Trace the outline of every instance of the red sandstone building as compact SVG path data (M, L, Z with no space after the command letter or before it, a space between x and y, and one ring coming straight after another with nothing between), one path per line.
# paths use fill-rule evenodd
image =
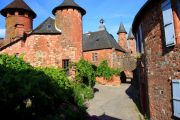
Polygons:
M136 37L136 43L137 50L141 55L141 59L138 61L137 76L136 75L140 88L140 94L142 111L150 116L150 120L163 120L180 119L180 0L157 0L159 1L152 0L148 0L144 6L140 10L136 16L133 23L133 32Z
M94 64L97 64L106 59L111 67L118 67L122 66L122 61L121 59L128 50L135 51L135 47L131 47L127 48L126 32L124 27L122 23L118 32L119 42L117 43L113 36L107 31L104 25L104 20L101 20L100 23L99 30L95 32L88 33L83 35L82 28L82 17L87 12L76 3L72 0L64 0L64 2L52 10L52 12L55 16L55 19L49 17L35 29L33 29L33 20L36 16L36 13L22 0L14 0L14 1L1 10L1 14L6 18L6 34L3 42L0 42L0 52L10 54L24 54L24 59L32 65L35 66L51 66L62 67L66 68L70 62L76 62L82 58L91 62ZM129 39L131 46L135 46L135 41L134 37L130 31Z
M36 16L35 12L22 0L15 0L7 6L1 10L1 14L6 17L6 32L5 39L1 45L1 53L15 54L19 54L24 53L25 60L29 62L35 66L49 66L66 67L70 60L74 62L82 58L82 16L85 15L86 11L71 0L66 0L60 5L53 9L52 13L55 15L56 19L49 18L37 28L34 31L32 27L33 25L33 20Z

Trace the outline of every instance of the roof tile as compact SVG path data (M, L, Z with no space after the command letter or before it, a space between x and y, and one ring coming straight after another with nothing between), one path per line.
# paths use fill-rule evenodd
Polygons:
M86 13L86 11L76 3L75 4L74 0L64 0L64 2L55 8L53 9L52 13L55 15L56 10L66 8L75 8L81 11L82 15L85 15Z
M59 29L58 31L55 26L55 20L53 18L49 17L45 20L45 21L40 24L37 28L33 30L32 34L60 34L61 33Z
M9 4L4 8L1 10L1 14L6 17L6 15L8 11L17 10L21 10L25 11L30 12L30 13L33 17L34 19L36 17L36 13L22 0L15 0Z
M103 31L91 32L83 35L83 49L84 53L86 51L90 51L104 49L110 49L115 48L115 49L120 51L125 52L125 50L121 48L111 34L110 34L105 30L101 30Z

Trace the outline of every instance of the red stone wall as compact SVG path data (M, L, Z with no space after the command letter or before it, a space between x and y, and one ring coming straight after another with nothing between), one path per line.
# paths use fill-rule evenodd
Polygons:
M136 40L134 39L130 39L128 40L130 52L133 54L136 54Z
M147 97L149 98L149 108L150 116L152 120L171 120L173 116L172 100L171 87L171 80L176 78L180 79L180 49L180 45L178 44L177 43L175 47L166 47L165 44L164 32L162 15L161 8L161 4L162 0L157 3L157 1L154 5L153 3L146 12L141 19L142 28L145 47L145 58L143 62L145 66L145 74L144 72L145 84L148 84L147 85L146 89L148 93ZM174 27L177 28L177 26Z
M93 64L97 65L101 63L103 60L107 60L108 63L110 67L115 67L115 68L120 66L121 64L121 62L118 62L118 57L124 56L123 55L124 53L120 51L117 51L113 49L105 49L101 50L91 51L83 52L83 58L88 61L89 61ZM93 58L93 53L97 53L98 57L98 61L94 62L96 61L93 61L92 56Z
M7 15L6 22L6 33L5 38L8 39L12 39L18 36L22 36L24 32L28 32L32 30L32 19L30 17L23 15L18 15L18 13L17 11L15 15ZM21 27L19 30L19 26L17 25L21 25Z
M72 61L76 62L77 61L81 58L82 58L82 34L83 36L82 29L82 16L80 12L80 11L74 9L68 8L70 9L58 10L57 9L56 16L56 24L57 28L59 28L62 32L61 40L60 42L62 47L66 48L64 52L68 55L69 54L74 54L75 57L72 58ZM68 49L70 47L74 48L73 51L73 53L69 53L73 50L70 49L72 48Z
M127 50L127 42L126 33L119 33L118 36L118 43L123 49Z
M61 52L66 50L61 46L60 40L59 42L60 35L31 35L31 36L27 38L25 42L23 41L22 40L7 48L1 51L1 53L7 53L11 55L18 53L20 54L24 53L24 58L26 61L31 63L31 65L36 66L49 66L62 67L62 59L63 59L67 58L64 56L72 57L73 59L74 55L75 54L71 54L71 51L67 56L65 52ZM70 48L67 49L75 49L70 47Z
M113 86L117 86L121 85L121 83L120 76L117 76L113 75L111 79L107 80L102 77L96 77L96 80L99 84Z

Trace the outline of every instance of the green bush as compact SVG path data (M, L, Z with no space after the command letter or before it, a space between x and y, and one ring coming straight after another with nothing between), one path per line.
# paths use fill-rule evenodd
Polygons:
M95 72L93 68L93 65L87 61L86 61L82 59L76 64L75 63L76 69L76 80L81 83L83 83L90 87L93 87L95 84Z
M22 58L17 58L14 56L0 55L0 111L0 119L4 119L4 117L7 119L30 120L61 120L65 119L69 120L74 119L83 120L85 113L84 109L79 105L80 101L79 97L80 93L77 92L76 88L81 90L85 92L84 94L89 95L84 91L88 91L87 87L78 88L79 85L77 85L68 80L63 70L52 68L36 68L32 67L29 63L24 62ZM89 96L85 96L85 100L89 98ZM89 89L90 92L93 89Z
M60 87L63 87L65 89L71 89L73 86L72 82L67 78L66 72L62 69L52 68L54 67L50 68L46 68L40 67L38 68L36 68L36 69L44 72L45 74L46 75L50 77L56 81Z
M86 102L86 101L91 99L95 96L94 95L93 91L91 87L88 87L84 84L76 84L74 87L74 94L75 100L78 104L79 106L83 106L84 102Z
M0 54L0 66L2 71L0 73L3 74L2 72L5 71L15 70L18 71L30 69L33 67L28 63L25 63L21 57L17 59L15 55L13 56L9 56L6 54ZM5 69L7 70L4 70Z
M104 62L103 60L97 68L96 72L96 76L101 77L103 77L108 80L111 79L112 76L115 75L119 75L121 71L120 69L113 69L108 66L108 63L105 59Z

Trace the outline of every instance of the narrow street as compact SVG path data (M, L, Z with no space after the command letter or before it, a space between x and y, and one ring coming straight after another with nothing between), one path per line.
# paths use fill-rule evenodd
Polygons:
M93 99L87 103L88 107L88 112L91 117L92 120L141 120L141 114L136 106L136 105L131 98L133 91L132 86L131 88L130 84L122 84L121 86L117 87L113 87L100 85L96 85L95 88L96 91L94 99Z

